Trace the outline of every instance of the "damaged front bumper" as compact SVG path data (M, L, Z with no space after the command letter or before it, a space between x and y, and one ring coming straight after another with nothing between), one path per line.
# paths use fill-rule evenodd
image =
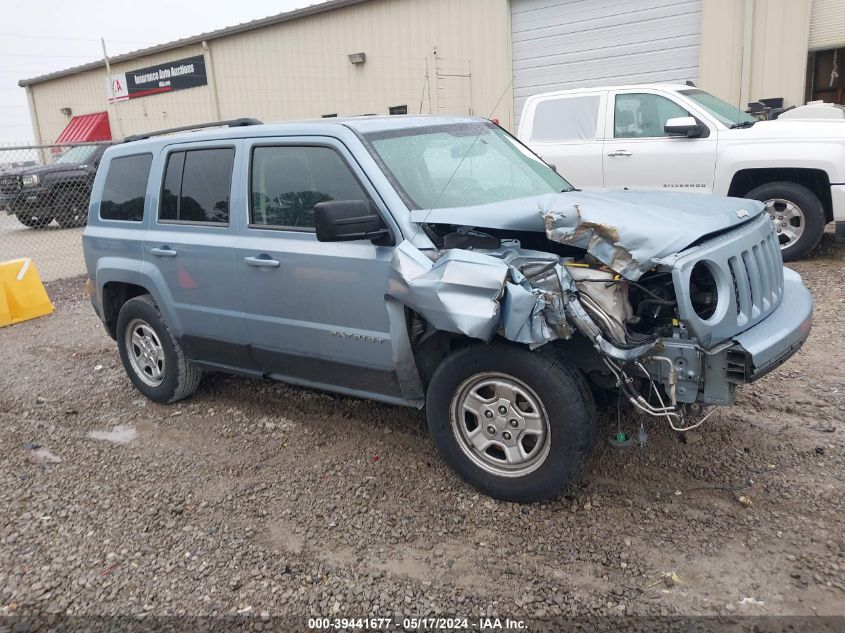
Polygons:
M784 293L781 305L763 321L757 325L735 337L737 345L730 349L735 353L744 353L745 363L742 376L742 382L753 382L777 367L798 351L809 335L812 323L813 305L811 295L798 274L790 269L784 267ZM731 379L735 380L739 378L739 367L732 371Z
M754 382L782 364L799 350L809 335L812 323L813 305L811 296L798 274L784 268L784 293L780 305L759 324L709 349L702 348L690 341L672 339L661 341L656 350L664 357L670 359L675 373L675 391L677 402L687 404L724 405L733 403L736 385ZM671 371L665 364L645 363L655 381L667 386L672 382Z

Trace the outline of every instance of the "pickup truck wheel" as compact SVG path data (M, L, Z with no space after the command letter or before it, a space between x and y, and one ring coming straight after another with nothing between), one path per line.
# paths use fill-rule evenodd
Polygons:
M825 220L824 211L820 200L812 191L801 185L788 182L773 182L758 187L749 192L746 197L764 202L766 209L774 225L781 247L781 251L784 261L793 261L801 259L808 255L820 242L824 230Z
M580 474L595 443L597 424L594 404L583 375L564 360L553 355L510 345L488 344L460 349L445 359L436 370L428 387L426 406L427 423L437 449L450 467L467 482L486 494L499 499L520 502L534 502L559 496Z
M53 218L51 215L45 215L44 213L37 211L20 211L15 213L16 219L29 228L42 228L48 225L52 222Z
M191 365L177 340L170 331L157 305L148 294L129 299L121 308L117 319L116 330L119 352L125 369L136 388L150 399L157 402L170 403L186 398L196 391L202 375L201 370Z
M80 191L71 190L60 193L56 201L56 207L58 210L56 214L57 223L64 228L77 228L83 226L87 223L88 211L88 196L84 193Z

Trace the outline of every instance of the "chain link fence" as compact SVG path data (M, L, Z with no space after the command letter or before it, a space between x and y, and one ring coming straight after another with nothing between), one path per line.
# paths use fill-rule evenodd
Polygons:
M85 272L82 250L81 236L87 217L91 188L102 153L108 145L100 142L68 145L40 145L18 146L0 145L0 262L29 256L36 264L43 280L47 281L80 275Z

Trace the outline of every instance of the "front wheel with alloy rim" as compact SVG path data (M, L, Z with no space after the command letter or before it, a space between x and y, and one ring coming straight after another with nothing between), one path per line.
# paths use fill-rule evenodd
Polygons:
M119 351L125 370L136 388L153 401L171 403L191 395L198 387L202 372L190 363L177 339L173 336L156 303L149 295L142 295L126 301L121 308L117 319L116 330Z
M808 255L819 243L824 232L825 218L824 210L820 200L812 191L801 185L789 182L772 182L758 187L749 192L745 197L762 201L766 206L766 211L774 226L780 244L783 261L796 261Z
M596 414L591 394L582 374L563 359L550 353L534 352L514 345L488 344L462 348L448 356L435 371L427 391L426 418L436 447L449 466L466 481L484 493L499 499L520 502L540 501L558 496L583 470L596 439Z

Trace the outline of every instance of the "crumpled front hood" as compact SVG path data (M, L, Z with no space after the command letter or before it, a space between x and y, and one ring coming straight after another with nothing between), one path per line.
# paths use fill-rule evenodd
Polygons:
M411 221L422 223L461 225L479 228L545 232L551 240L583 249L614 270L634 280L654 265L654 261L680 251L705 236L723 231L757 217L765 208L762 203L746 199L668 192L629 191L597 192L573 191L472 207L411 211Z

